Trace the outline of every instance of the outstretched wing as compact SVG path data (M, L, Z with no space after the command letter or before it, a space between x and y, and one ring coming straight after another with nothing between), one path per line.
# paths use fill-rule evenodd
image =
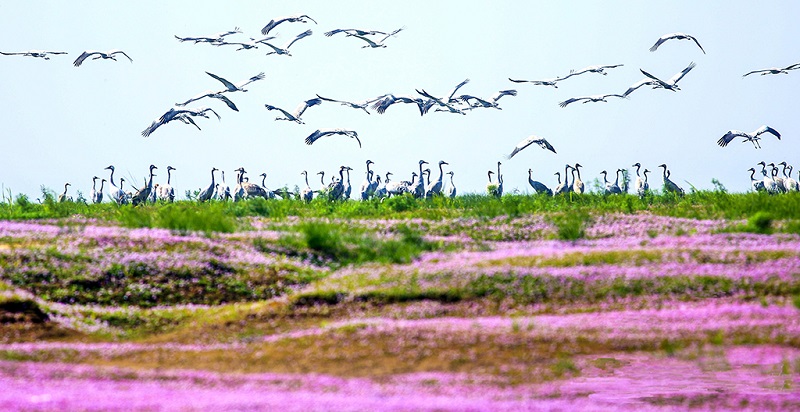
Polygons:
M659 38L656 42L649 50L652 52L656 51L658 47L662 44L667 40L672 38L671 35L664 35Z
M694 41L696 45L700 48L703 53L706 54L706 53L703 48L700 44L698 40L693 36L686 36L690 39Z
M764 133L770 133L772 134L780 140L781 136L779 132L772 128L766 125L762 125L759 129L756 130L755 135L755 136L759 136Z
M296 36L296 38L289 43L285 48L285 49L289 49L295 42L301 39L309 36L313 34L312 30L308 30Z
M570 104L581 100L585 100L589 98L585 97L577 97L575 98L570 98L566 100L559 103L559 106L563 108Z
M100 54L100 52L92 51L85 51L80 55L79 55L73 63L74 67L78 67L90 56L96 54Z
M675 84L679 81L690 71L695 67L696 67L696 63L692 62L688 65L688 66L679 73L669 79L669 83L670 83L674 85Z
M296 117L282 108L277 107L267 104L265 104L266 109L270 111L275 110L277 110L284 114L287 118L291 119L295 119Z
M228 91L233 91L237 90L236 86L227 80L221 77L209 72L206 72L206 74L219 81L223 84Z
M623 94L624 97L628 97L632 92L645 85L652 85L656 84L656 82L652 80L648 79L643 79L638 82L634 84L626 90Z
M740 131L734 130L730 130L723 136L717 141L717 144L722 147L726 147L734 138L739 137L749 137L747 133Z
M757 70L751 71L747 73L746 73L741 77L745 77L749 75L759 73L768 72L771 70L767 69L760 69L762 70Z
M517 94L517 90L511 89L509 90L503 90L496 93L490 97L490 101L491 100L496 103L498 100L504 96L516 96Z
M505 158L510 159L518 153L532 144L536 143L542 145L542 147L552 151L555 153L555 149L548 143L544 140L534 135L532 135L527 138L516 145L512 152Z
M446 100L444 101L449 102L450 102L457 91L462 87L468 83L469 83L470 79L469 80L468 78L463 81L454 87L447 96Z
M237 85L238 88L241 89L245 86L256 81L257 81L261 80L265 78L265 74L264 72L260 72L259 74L250 78L249 79L238 84Z
M131 63L133 61L124 51L120 50L113 50L109 52L108 51L108 55L122 54L123 55L130 60Z
M209 95L209 97L214 98L215 98L222 101L231 109L238 112L239 110L233 102L222 94L218 93L214 93L216 94Z

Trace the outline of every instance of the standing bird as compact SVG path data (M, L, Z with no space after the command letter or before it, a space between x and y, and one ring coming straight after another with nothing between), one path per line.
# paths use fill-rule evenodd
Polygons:
M317 24L317 22L313 19L307 15L291 15L293 16L288 16L276 18L271 20L262 28L261 33L266 36L270 31L280 24L286 22L293 23L297 22L304 23L308 23L309 20Z
M554 195L565 194L571 191L571 186L568 179L571 165L565 165L564 180L563 184L560 181L560 174L559 177L559 184L554 191Z
M73 200L71 196L67 195L67 191L69 186L71 186L71 184L70 183L66 183L64 187L64 191L58 196L57 201L60 203L68 202L72 202Z
M552 190L542 183L538 181L532 180L532 169L529 168L528 173L528 181L530 185L535 191L538 194L546 194L551 197L553 194Z
M425 188L423 176L423 164L427 164L429 163L423 160L419 160L419 179L414 183L412 183L410 189L412 194L415 198L419 198L423 197L425 192Z
M679 187L679 186L669 179L669 175L668 173L666 164L662 164L658 166L663 169L663 176L662 174L664 184L664 188L666 192L675 193L682 197L685 193L683 189Z
M675 33L665 34L659 38L656 42L649 50L652 52L656 51L660 45L667 41L672 39L685 40L690 40L694 42L701 50L705 55L706 53L703 48L695 37L684 33L677 32Z
M370 190L372 183L373 172L370 169L370 165L375 163L373 161L368 159L366 162L366 173L364 182L360 185L360 194L361 200L367 200L371 195Z
M91 199L93 203L99 203L94 201L97 195L96 185L96 181L100 178L96 176L95 175L92 179L93 185L92 183L92 188L90 192L90 199Z
M503 191L504 178L500 171L501 162L499 160L497 163L497 182L498 180L497 189L497 198L502 197Z
M612 183L608 181L607 177L607 173L604 169L601 173L603 175L604 183L604 194L608 195L609 194L620 194L621 192L620 188L619 187L616 183Z
M230 187L226 183L224 170L221 170L222 183L215 185L215 191L212 197L219 200L224 201L230 200L232 197Z
M787 164L788 172L784 181L787 191L792 191L796 192L800 191L800 183L792 177L793 166ZM800 172L799 175L800 177Z
M167 183L158 187L157 196L157 200L172 203L175 199L175 194L174 189L171 185L171 171L176 169L171 166L167 166Z
M48 60L51 58L47 55L56 55L69 54L66 52L54 51L28 50L30 51L18 52L0 52L0 54L5 55L17 55L33 57L38 58L43 58L44 60Z
M450 164L444 161L442 159L438 164L440 172L438 179L431 185L427 189L425 195L426 198L431 198L435 195L441 195L443 187L443 176L444 174L442 166L444 165L448 165Z
M358 137L357 132L338 128L334 129L319 129L314 132L305 138L305 143L309 145L313 144L314 142L322 137L335 134L344 135L348 137L356 139L359 145L359 148L361 148L361 143Z
M444 192L445 196L452 199L453 197L454 199L457 194L457 190L455 186L453 180L454 174L453 170L446 173L450 176L450 180L449 185L447 185Z
M760 143L757 143L763 133L769 133L775 136L779 141L781 137L780 133L774 129L766 125L763 125L751 133L747 133L739 130L730 130L722 137L717 142L717 144L722 147L726 147L734 138L739 137L744 138L743 142L751 141L755 148L761 148Z
M263 40L261 43L273 49L273 51L266 54L269 55L273 54L291 56L289 49L294 43L304 38L312 35L314 33L310 29L298 35L291 41L287 45L282 48L274 45Z
M101 179L101 185L99 189L95 194L92 199L93 203L98 204L98 203L102 203L104 195L103 193L104 189L104 184L106 181L106 179Z
M775 185L777 192L784 193L786 192L786 188L784 184L784 179L778 175L778 167L773 163L769 163L771 164L767 165L771 167L771 175L772 179L775 183Z
M346 174L346 178L343 184L344 184L344 188L343 195L344 199L348 200L351 196L352 188L350 180L350 171L354 169L348 166L345 170Z
M542 148L550 151L556 154L556 151L552 145L545 139L534 135L532 135L524 140L518 143L510 154L505 158L510 159L522 150L526 148L532 144L537 144Z
M756 171L754 168L749 168L748 171L751 171L751 177L750 175L751 185L752 189L757 192L761 192L766 190L766 189L762 180L758 180L754 178L754 175Z
M205 202L211 199L214 193L216 188L215 181L215 173L218 169L214 167L211 170L211 184L205 189L200 192L197 199L201 202Z
M645 169L642 173L643 177L644 175L644 180L643 184L639 190L637 190L639 197L644 197L649 191L649 185L647 173L648 173L652 172L647 169Z
M493 170L489 170L487 174L488 174L488 180L489 180L486 187L487 193L490 196L496 197L500 198L501 196L499 193L498 188L498 184L493 182L492 179L492 174L494 174Z
M113 178L115 169L113 165L110 165L104 169L106 170L110 170L110 178L109 182L111 187L110 190L110 194L113 201L119 205L125 204L129 203L126 194L122 189L122 179L120 179L120 185L118 188L116 185Z
M318 105L322 103L322 99L318 98L313 98L300 103L293 113L290 113L283 109L267 104L264 106L270 111L277 110L284 114L285 117L278 117L274 120L284 120L291 121L295 122L299 124L305 124L300 118L307 108Z
M631 166L636 168L636 179L634 183L634 187L637 193L641 196L642 196L643 191L645 191L648 189L644 189L644 186L645 182L640 175L640 171L641 165L639 162L636 163Z
M779 189L777 187L776 183L767 173L766 169L766 165L764 161L757 163L762 167L763 183L766 191L772 194L778 193Z
M305 186L302 190L301 188L300 196L302 200L306 202L310 202L313 198L313 191L310 186L308 180L308 174L306 170L300 173L304 176Z
M775 67L771 68L757 70L751 71L743 75L742 77L745 77L749 75L759 73L763 76L769 74L788 74L788 71L793 70L800 69L800 63L796 63L786 67L782 68Z
M130 202L135 206L144 203L148 200L153 189L153 178L155 175L152 171L158 168L154 165L150 165L149 170L149 178L147 184L136 192L132 197Z
M89 56L98 55L91 60L104 59L110 59L116 61L116 57L113 56L117 54L122 54L132 62L133 61L124 51L120 50L111 50L106 52L96 51L84 51L73 63L74 67L79 67Z
M578 163L572 168L573 174L573 178L572 191L579 194L583 194L584 192L585 186L580 177L580 173L579 168L583 166ZM575 173L578 173L576 178Z
M216 93L235 92L246 92L248 91L243 87L256 81L262 80L265 78L265 74L266 73L262 72L252 77L247 80L234 84L227 80L210 72L206 72L206 74L219 81L225 86L225 89Z

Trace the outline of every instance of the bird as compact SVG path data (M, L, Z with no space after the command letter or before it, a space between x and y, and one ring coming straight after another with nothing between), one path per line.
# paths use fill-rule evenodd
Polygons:
M73 201L72 197L68 195L67 194L68 187L72 185L69 183L65 183L64 189L63 193L60 194L57 199L58 203L71 202Z
M318 94L316 96L320 99L324 101L339 103L344 106L362 110L368 114L372 114L365 108L370 104L378 99L373 100L369 100L365 102L361 103L354 103L346 101L337 100L323 97Z
M377 198L382 199L388 196L387 185L390 181L390 177L389 176L393 174L387 171L385 180L382 183L380 180L380 176L377 176L377 186L374 193L374 197Z
M758 163L762 168L761 172L763 176L763 180L762 181L766 191L772 194L778 193L779 190L776 183L768 174L766 170L766 165L764 161Z
M637 195L638 193L639 197L644 197L649 191L649 186L647 174L648 173L652 172L647 169L645 169L642 173L644 180L643 184L637 191Z
M343 188L343 198L346 199L350 199L352 191L352 186L350 180L350 171L354 169L348 166L345 170L346 176L345 180L343 183L344 187Z
M666 82L661 80L641 69L640 70L646 77L645 79L641 80L630 87L626 91L623 95L627 97L635 90L645 85L653 86L653 88L663 88L669 90L676 91L681 89L677 86L677 82L681 80L684 76L697 65L692 61L685 69L675 75Z
M30 50L29 51L19 52L0 52L0 54L5 55L18 55L39 58L41 58L45 60L49 60L51 58L47 55L57 55L68 54L67 52L55 51Z
M759 73L763 76L769 74L787 74L791 70L795 70L800 68L800 63L796 63L786 67L782 68L775 67L757 70L754 70L744 74L742 77L745 77L749 75Z
M98 51L84 51L73 63L74 67L79 67L89 56L98 55L91 60L103 59L107 59L116 60L115 55L118 54L122 54L132 62L134 61L122 50L114 49L116 50L110 50L106 52Z
M785 161L780 164L784 165L784 185L787 191L796 191L794 192L800 191L800 183L792 177L793 166L787 165ZM788 170L788 175L787 172L787 168Z
M513 89L508 90L502 90L497 92L487 99L480 98L475 96L463 94L458 99L466 104L469 109L480 108L494 108L499 110L503 110L498 104L499 99L505 96L517 96L517 91ZM474 103L469 101L474 100Z
M300 199L306 202L310 202L313 198L313 194L314 192L311 188L308 181L308 174L306 170L305 170L300 173L304 176L305 187L301 189L300 194Z
M761 148L759 141L761 135L765 133L769 133L775 136L779 141L781 137L780 133L771 127L766 125L763 125L751 133L747 133L739 130L730 130L722 137L717 142L717 144L722 147L726 147L735 137L742 137L744 138L743 142L751 141L755 148Z
M106 181L106 179L101 179L101 185L98 191L96 192L92 198L93 203L97 204L98 203L102 203L104 195L103 193L104 191L104 185Z
M370 191L372 187L372 179L373 173L370 169L370 165L375 163L370 158L366 162L366 170L365 179L362 183L360 187L359 192L361 200L365 200L369 199L372 195Z
M269 36L264 38L256 40L255 38L250 38L249 41L229 42L222 39L211 44L218 47L231 45L235 46L239 46L236 51L246 50L257 49L259 45L267 45L267 42L276 38L275 36Z
M662 35L650 49L651 52L655 52L658 48L660 46L665 42L672 39L685 40L689 40L693 41L700 49L705 55L706 53L703 48L695 37L691 35L683 33L678 32Z
M216 188L215 181L215 172L219 170L213 166L211 172L211 184L205 189L201 191L198 195L198 200L201 202L205 202L211 199L214 193Z
M667 192L675 193L681 196L685 194L684 190L672 181L669 179L669 175L666 164L662 164L658 166L664 169L663 172L664 189Z
M347 37L355 37L364 41L368 44L361 48L383 48L388 47L382 43L389 38L395 36L406 28L402 27L389 33L374 30L368 31L356 29L337 29L324 33L326 37L328 37L343 32L347 34ZM377 41L374 41L365 36L371 36L374 35L383 35L384 37Z
M675 75L666 82L661 80L645 71L641 69L640 70L645 76L655 81L654 88L663 88L669 90L676 91L681 89L677 86L677 82L681 80L684 76L696 66L695 62L691 62L687 67L680 72Z
M580 177L580 173L579 168L583 166L578 163L576 163L572 170L573 174L573 178L572 191L579 194L583 194L584 192L585 186ZM578 173L576 178L575 173Z
M276 46L263 40L261 43L273 49L273 51L266 54L269 55L274 54L292 56L288 49L296 42L299 40L312 35L314 33L310 30L306 31L298 35L291 41L287 45L282 48Z
M182 107L187 105L192 102L208 97L217 99L223 102L231 109L238 112L239 110L235 104L228 98L218 91L207 90L181 103L175 103L176 106Z
M631 166L636 168L636 179L634 183L634 187L637 192L640 196L643 196L643 192L645 192L650 188L645 188L645 181L640 175L641 164L638 162Z
M464 115L465 113L459 109L452 105L458 101L454 98L455 94L460 88L469 83L470 79L465 79L465 80L456 85L444 98L439 98L429 94L423 88L422 90L416 89L417 93L429 99L433 100L433 102L450 112Z
M195 44L203 42L208 43L218 43L223 41L224 37L234 34L242 33L239 27L235 27L234 30L225 31L206 37L180 37L176 35L174 37L180 41L180 42L193 41L195 42Z
M305 124L300 118L307 108L318 105L322 103L322 99L318 98L314 98L305 101L299 104L293 113L290 113L283 109L267 104L264 106L270 111L277 110L284 114L285 117L278 117L274 120L284 120L291 121L295 122L299 124Z
M572 103L579 101L583 101L583 103L596 102L607 102L607 98L611 97L626 98L626 95L614 94L606 94L602 95L596 95L577 97L568 99L559 103L559 106L563 108Z
M542 183L538 181L532 180L532 169L528 168L528 181L531 187L534 189L537 194L546 194L551 197L553 194L552 190Z
M218 200L225 201L230 200L232 197L230 187L226 183L224 170L220 170L221 174L222 182L215 185L215 192L211 197Z
M173 120L179 120L196 125L189 116L198 116L208 118L207 112L212 112L218 119L222 119L220 117L213 109L205 107L193 109L176 109L172 108L163 115L157 120L152 123L149 127L142 131L142 136L147 137L153 133L159 127Z
M786 187L784 183L784 179L778 175L778 167L773 163L768 164L771 168L771 175L772 179L775 183L775 185L777 192L784 193L786 192Z
M356 139L359 145L359 148L361 148L361 143L359 139L356 131L334 128L336 129L319 129L314 132L305 138L305 143L309 145L313 144L314 142L322 137L335 134L344 135L348 137Z
M101 178L94 176L92 179L93 184L92 185L92 189L91 189L89 198L91 199L93 203L99 203L95 201L97 194L96 185L96 181Z
M522 150L533 144L537 144L543 149L556 153L556 151L552 145L545 139L539 137L535 135L531 135L517 144L509 155L506 156L506 159L510 159Z
M504 178L500 170L501 163L499 160L497 163L497 192L496 197L500 198L501 197L502 197L503 192Z
M453 170L446 173L451 176L450 177L450 181L449 185L446 186L444 193L445 196L452 199L453 197L454 199L457 194L457 190L455 186L453 180L454 174Z
M440 172L438 179L431 186L430 184L425 193L425 198L431 198L435 195L441 195L443 187L443 178L444 174L443 169L443 165L448 165L450 164L444 161L442 159L438 164Z
M110 191L110 195L113 201L119 205L127 204L127 200L125 192L121 189L122 185L117 187L113 180L115 168L113 165L110 165L103 170L110 170L110 177L109 182L111 187Z
M571 191L572 187L569 183L568 179L570 170L572 166L567 164L565 167L564 178L564 183L559 182L558 186L554 189L554 195L565 194ZM560 181L560 176L559 179Z
M262 28L261 33L266 36L270 31L280 24L286 22L293 23L297 22L304 23L308 23L309 20L317 24L317 23L314 19L307 15L291 15L293 16L288 16L276 18L271 20Z
M607 172L604 170L599 173L603 175L604 183L604 194L608 195L609 194L618 194L622 193L622 192L617 183L612 183L608 181L607 176Z
M328 196L330 200L341 200L343 196L344 188L343 180L344 178L344 172L347 166L340 166L339 171L339 179L332 182L327 188Z
M617 64L613 65L597 65L589 66L579 70L571 70L569 74L559 80L565 80L573 76L577 76L586 73L598 73L603 75L607 75L605 69L615 68L623 66L623 64Z
M219 81L225 86L225 89L218 92L218 93L233 92L238 92L236 91L244 92L248 91L243 87L256 81L262 80L265 78L265 74L266 73L262 72L252 77L247 80L234 84L224 78L209 72L206 72L206 74Z
M556 78L541 80L525 80L513 79L509 78L508 80L512 82L519 83L530 83L536 85L551 86L558 89L557 82L564 79L557 77Z
M379 98L373 102L371 107L376 110L380 114L384 114L387 108L393 104L398 103L415 104L418 106L421 116L424 115L427 110L426 103L423 99L405 95L396 96L390 93Z
M171 185L171 171L178 170L171 166L167 166L167 183L159 186L156 195L157 200L172 203L175 199L175 194L174 189Z
M756 171L754 168L750 168L747 170L752 172L750 177L751 181L751 186L754 191L759 192L766 191L766 189L763 181L762 180L758 180L754 178L754 175Z
M414 182L412 178L412 183L409 188L412 194L416 198L420 198L424 196L425 191L425 187L423 177L423 164L428 164L428 162L420 159L419 164L419 178Z
M138 190L131 198L131 202L133 206L136 206L144 203L148 200L153 189L153 178L155 175L152 171L158 168L151 164L149 168L149 178L145 186Z
M487 192L489 196L497 197L501 197L501 193L500 195L498 189L498 184L493 182L492 179L492 174L494 174L493 170L489 170L487 174L488 174L488 178L489 180L486 187Z

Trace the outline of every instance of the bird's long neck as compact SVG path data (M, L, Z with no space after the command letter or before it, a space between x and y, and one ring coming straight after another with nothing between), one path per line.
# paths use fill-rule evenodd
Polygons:
M100 192L102 193L103 192L105 180L103 180L105 179L101 180Z
M167 184L170 185L171 179L171 169L169 169L167 170L168 176Z
M152 185L154 175L152 169L150 170L150 174L147 186L148 188L152 189L153 185L153 183Z
M422 177L423 168L422 167L423 163L420 163L419 166L420 177Z
M92 190L95 191L96 189L96 179L97 181L96 177L94 180L93 178L93 185Z
M663 169L663 177L666 181L668 179L667 170L667 169L665 166Z
M440 174L438 180L439 181L441 182L443 178L443 165L441 162L439 165Z
M608 185L607 184L609 183L607 179L607 173L602 173L602 174L604 177L604 184ZM560 184L560 179L559 182Z
M225 170L221 171L222 179L222 183L225 184L225 176L224 171Z
M324 173L319 174L321 175L321 184L324 186L325 185L324 180Z
M110 181L112 186L117 186L115 185L113 177L114 177L114 173L115 169L113 168L111 168Z
M67 190L69 185L67 184L65 184L64 189L64 191L62 195L65 196L66 196Z
M581 179L579 168L578 169L577 167L573 169L577 172L577 176L578 180L582 180ZM574 181L574 176L573 179Z
M346 169L340 168L340 173L339 171L340 178L340 182L344 180L344 170Z
M488 174L489 183L493 183L492 182L491 176L492 174L490 171Z
M306 172L304 175L305 180L304 178L307 187L310 187L308 180L308 176Z
M638 165L637 163L636 170L637 177L640 177L640 173L639 173L641 165Z
M212 180L211 185L212 187L215 186L215 170L212 169L211 174Z
M615 185L618 185L619 179L620 170L617 170L615 176Z

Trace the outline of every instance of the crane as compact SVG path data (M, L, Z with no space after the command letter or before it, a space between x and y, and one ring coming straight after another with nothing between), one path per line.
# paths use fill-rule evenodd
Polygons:
M386 94L373 102L371 107L376 110L380 114L384 114L388 107L396 103L415 104L417 105L421 116L425 114L429 108L431 104L427 104L423 99L406 95L402 95L398 96L393 94Z
M299 104L293 113L290 113L283 109L267 104L264 106L270 111L277 110L284 114L285 117L278 117L274 120L284 120L291 121L295 122L299 124L305 124L300 118L307 108L318 105L322 103L322 99L318 98L314 98L305 101Z
M336 134L340 135L344 135L348 137L356 139L359 145L359 148L361 148L361 143L356 132L354 131L337 128L335 129L319 129L314 132L305 138L305 143L309 145L313 144L317 140L323 137Z
M558 88L557 82L564 79L557 77L556 78L541 80L527 80L515 79L509 78L508 80L512 82L519 83L530 83L534 85L552 86L554 88Z
M175 196L174 188L171 185L171 171L178 170L171 166L167 166L167 183L158 187L157 195L157 199L161 201L169 202L170 203L174 202Z
M270 31L280 24L286 22L293 23L297 22L304 23L308 23L308 21L313 21L316 25L317 23L314 19L307 15L293 15L276 18L271 20L262 28L261 33L266 36Z
M215 181L215 172L219 170L212 166L211 173L211 184L205 189L200 192L197 199L201 202L205 202L211 199L214 193L216 188Z
M47 55L57 55L68 54L67 52L55 51L30 50L29 51L19 52L0 52L0 54L5 55L18 55L39 58L41 58L45 60L49 60L51 58Z
M751 171L751 177L750 175L751 185L752 189L757 192L766 191L766 189L763 181L762 180L758 180L754 178L754 175L756 171L754 168L749 168L748 171Z
M131 203L135 206L144 203L149 199L151 191L153 190L153 178L155 175L152 171L158 168L151 164L149 168L149 178L147 184L140 189L133 195L131 199Z
M642 195L642 191L648 190L644 188L645 182L640 175L641 164L638 162L634 164L631 166L636 168L636 179L634 183L634 187L638 194L639 193L641 197Z
M438 164L440 172L438 179L431 185L427 189L425 195L426 198L431 198L435 195L441 195L443 187L443 178L444 174L443 169L443 165L448 165L450 164L444 161L442 159Z
M307 185L301 190L300 195L301 199L306 202L310 202L313 198L313 194L314 192L311 188L308 181L308 174L306 170L305 170L300 173L304 176L305 185Z
M187 121L196 126L189 116L209 118L207 114L209 112L213 113L220 121L221 117L212 109L207 107L200 107L202 108L190 109L177 109L171 108L157 120L151 123L151 125L141 132L142 136L147 137L153 133L157 129L161 126L171 121L176 120Z
M89 56L98 55L91 60L104 59L110 59L116 61L115 55L120 54L124 55L132 64L133 60L122 50L114 49L116 50L110 50L106 52L88 50L83 52L73 63L74 67L79 67Z
M751 141L755 148L761 148L759 141L761 135L765 133L769 133L776 137L779 141L781 137L779 132L771 127L766 125L763 125L751 133L747 133L739 130L730 130L722 137L717 142L717 144L722 147L726 147L734 138L739 137L744 138L743 142Z
M584 192L585 186L580 177L580 173L579 168L583 166L578 163L572 168L573 176L572 191L579 194L583 194ZM575 173L578 173L576 178Z
M95 201L95 200L97 196L96 183L96 181L100 178L96 176L95 175L92 179L93 185L92 183L92 188L90 192L90 196L89 196L93 203L99 203Z
M648 173L652 172L647 169L645 169L642 173L644 180L643 184L638 190L637 188L637 193L640 197L644 197L649 191L649 184L647 174Z
M230 35L242 33L238 26L233 29L235 30L230 30L217 33L207 37L203 36L199 37L181 37L174 35L175 38L181 42L192 41L196 44L201 43L218 43L222 42L224 38Z
M559 103L559 106L563 108L570 104L575 102L582 101L583 104L591 102L607 102L606 98L607 99L611 97L626 98L626 95L614 94L605 94L601 95L596 95L576 97L568 99Z
M120 181L120 185L121 186L117 187L113 180L115 168L113 165L110 165L103 170L110 170L110 177L109 182L111 187L110 192L111 197L113 201L119 205L127 204L128 200L125 193L122 189L121 178Z
M218 91L207 90L181 103L175 103L176 106L182 107L187 105L192 102L208 97L217 99L223 102L231 109L238 112L239 110L235 104L228 98Z
M412 183L409 188L412 194L416 198L420 198L424 196L425 191L425 187L423 177L423 164L427 164L429 163L423 160L419 160L419 177L417 181Z
M796 63L786 67L781 68L775 67L751 71L743 75L742 77L745 77L749 75L759 73L763 76L769 74L788 74L789 71L799 69L800 67L800 63Z
M256 81L262 80L265 78L265 74L266 73L262 72L244 81L235 84L219 76L209 72L206 72L206 74L219 81L225 86L225 89L218 92L218 93L233 92L247 92L248 90L243 88L247 85Z
M666 192L676 193L681 196L685 194L684 190L672 181L669 179L669 175L666 164L662 164L658 166L663 169L663 174L664 188Z
M623 95L627 97L634 91L642 86L647 85L653 86L653 88L663 88L667 90L676 91L680 90L677 84L684 76L697 65L692 61L686 68L672 77L667 81L663 81L641 69L640 70L646 77L645 79L641 80L630 87Z
M572 168L570 164L565 165L564 180L563 184L560 181L560 174L559 177L559 184L554 191L554 195L562 194L566 194L571 190L571 186L568 181L569 173L570 169Z
M655 52L658 48L660 46L665 42L672 39L683 40L690 40L694 42L700 49L705 55L706 53L703 48L695 37L691 35L683 33L678 32L662 35L650 49L651 52Z
M314 33L310 30L306 31L298 35L291 41L287 45L282 48L274 45L263 40L261 43L273 49L273 51L266 54L269 55L273 54L291 56L289 49L294 43L304 38L312 35Z
M512 151L506 158L510 159L522 150L533 144L537 144L542 148L550 151L556 154L556 151L552 145L545 139L539 137L535 135L531 135L517 144Z
M604 75L604 76L608 74L604 70L623 66L623 64L617 64L613 65L597 65L589 66L579 70L571 70L569 74L558 80L565 80L573 76L576 76L587 73L598 73Z
M57 199L58 203L71 202L73 201L72 197L68 195L67 196L68 187L72 185L69 183L65 183L64 187L64 191L59 195Z
M324 101L339 103L344 106L362 110L368 114L371 114L366 108L369 104L373 103L377 99L371 100L361 103L353 103L348 101L344 101L327 98L321 96L317 93L316 97Z
M551 197L553 194L552 190L542 183L538 181L532 180L532 170L533 169L529 168L528 173L528 181L530 185L535 191L538 194L546 194ZM559 179L560 182L560 176Z

